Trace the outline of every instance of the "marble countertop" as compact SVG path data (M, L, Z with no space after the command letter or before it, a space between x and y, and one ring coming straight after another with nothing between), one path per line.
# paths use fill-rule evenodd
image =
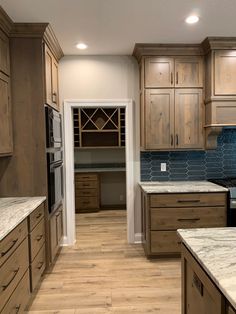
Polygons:
M183 242L210 277L215 284L221 291L234 308L236 310L236 228L230 227L224 228L213 228L191 229L181 229L177 231Z
M213 183L206 181L157 181L155 182L140 182L140 185L142 189L145 193L151 194L158 193L191 193L212 192L226 192L229 190L225 188Z
M13 197L11 198L0 198L0 241L8 234L20 223L33 211L41 204L46 200L46 197Z

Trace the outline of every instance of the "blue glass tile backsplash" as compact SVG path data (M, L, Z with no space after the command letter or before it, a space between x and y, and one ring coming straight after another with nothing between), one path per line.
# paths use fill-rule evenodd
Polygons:
M221 178L229 176L233 176L236 177L236 129L225 128L218 138L218 144L217 149L214 150L202 151L166 152L141 152L141 181L153 181L186 180L204 180L212 178ZM160 165L163 161L167 164L167 172L160 172Z

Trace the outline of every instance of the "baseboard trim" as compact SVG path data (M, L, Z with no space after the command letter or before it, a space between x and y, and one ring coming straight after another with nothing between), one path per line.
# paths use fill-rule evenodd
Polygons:
M68 239L68 237L66 236L64 236L61 241L61 246L69 246ZM76 239L73 244L73 246L76 242Z
M134 242L134 243L139 244L137 243L142 243L142 233L135 233Z

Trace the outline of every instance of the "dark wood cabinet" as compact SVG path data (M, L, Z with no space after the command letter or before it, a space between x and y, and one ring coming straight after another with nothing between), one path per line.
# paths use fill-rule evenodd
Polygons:
M50 220L50 248L51 262L53 262L58 252L59 251L63 233L63 222L62 211L62 207L60 207L51 215Z

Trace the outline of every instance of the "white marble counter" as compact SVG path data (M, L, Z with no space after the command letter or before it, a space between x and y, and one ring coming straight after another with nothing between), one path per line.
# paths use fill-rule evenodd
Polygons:
M177 230L183 242L212 280L221 291L234 308L236 310L236 228L226 227L228 228L210 228Z
M11 198L0 198L0 241L9 233L20 223L33 211L41 204L46 200L46 197L13 197Z
M206 181L157 181L155 182L140 182L140 185L142 189L145 193L151 194L160 193L199 193L204 192L202 193L209 192L226 192L229 190L225 188L213 183Z

